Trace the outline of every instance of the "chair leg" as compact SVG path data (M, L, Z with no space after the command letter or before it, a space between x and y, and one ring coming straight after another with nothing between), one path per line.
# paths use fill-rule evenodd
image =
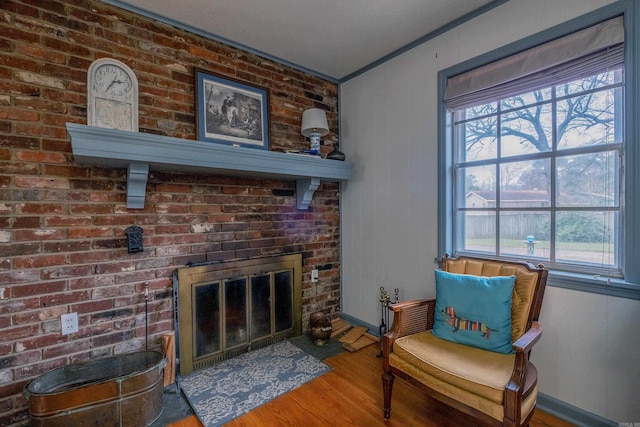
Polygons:
M383 388L384 404L384 418L389 420L390 416L391 406L391 401L393 385L395 377L392 372L383 372L382 377Z

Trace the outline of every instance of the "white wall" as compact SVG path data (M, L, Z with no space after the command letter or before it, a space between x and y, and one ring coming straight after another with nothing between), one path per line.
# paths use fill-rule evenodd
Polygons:
M344 185L342 193L342 309L345 314L375 326L380 323L379 287L384 286L388 291L399 287L401 300L435 296L433 271L437 254L437 205L438 201L437 148L437 75L438 71L591 11L612 2L605 0L512 0L341 85L341 147L349 160L356 164L354 178ZM534 349L532 359L538 368L541 392L577 407L617 422L640 422L640 331L640 302L550 287L546 293L541 316L544 332L541 341Z

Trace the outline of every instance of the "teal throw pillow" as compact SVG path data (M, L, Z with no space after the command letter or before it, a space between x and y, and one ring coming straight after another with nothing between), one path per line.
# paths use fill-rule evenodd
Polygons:
M496 352L508 354L512 353L511 316L512 295L515 282L515 276L501 276L489 277L449 273L435 269L436 289L436 296L435 319L433 330L433 334L439 338Z

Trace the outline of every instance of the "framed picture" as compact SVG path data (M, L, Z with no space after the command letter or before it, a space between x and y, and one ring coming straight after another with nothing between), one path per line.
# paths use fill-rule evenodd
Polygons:
M196 118L197 136L199 140L230 145L262 149L268 150L269 125L268 110L269 106L268 91L263 88L217 75L197 68L195 72L196 86Z

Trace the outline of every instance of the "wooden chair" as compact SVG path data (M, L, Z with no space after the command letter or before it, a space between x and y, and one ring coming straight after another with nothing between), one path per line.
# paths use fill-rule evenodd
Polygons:
M481 276L516 276L511 309L511 335L514 354L498 353L444 340L431 334L434 323L435 299L404 302L392 305L394 317L390 331L383 338L383 371L384 417L390 417L393 384L395 376L402 378L425 392L431 397L476 419L479 424L494 426L527 426L533 414L537 396L537 370L529 360L530 351L541 335L542 328L537 322L541 308L548 272L542 265L535 267L531 264L466 257L452 258L445 256L442 262L442 270L453 273Z

